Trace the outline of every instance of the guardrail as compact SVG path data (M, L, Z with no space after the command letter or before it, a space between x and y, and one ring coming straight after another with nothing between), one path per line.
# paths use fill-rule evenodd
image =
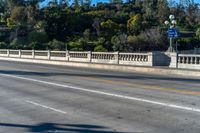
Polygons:
M69 61L82 62L93 63L97 63L116 64L130 65L147 66L153 66L153 54L152 52L146 53L129 53L109 52L94 52L88 51L84 52L74 51L52 51L48 50L44 51L38 50L14 50L4 49L0 49L0 56L18 58L38 59L50 60Z

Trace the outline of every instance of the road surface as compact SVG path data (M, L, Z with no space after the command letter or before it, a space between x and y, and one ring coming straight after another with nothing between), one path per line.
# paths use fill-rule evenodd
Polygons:
M50 133L133 133L141 132L164 133L200 133L200 79L194 79L186 77L182 77L162 75L156 75L139 73L115 72L102 70L88 69L59 66L14 62L0 61L0 133L21 133L25 132Z

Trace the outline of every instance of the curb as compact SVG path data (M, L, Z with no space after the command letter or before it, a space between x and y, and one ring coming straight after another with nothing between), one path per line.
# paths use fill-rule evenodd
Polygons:
M127 72L133 72L150 74L163 75L169 75L180 76L191 77L200 78L200 71L195 70L181 69L164 68L156 67L148 67L134 66L122 65L104 64L89 63L77 62L70 62L60 61L50 60L32 59L19 58L5 57L0 57L0 60L11 61L22 62L40 64L46 64L55 65L68 66L75 67L88 68L106 70L116 71Z

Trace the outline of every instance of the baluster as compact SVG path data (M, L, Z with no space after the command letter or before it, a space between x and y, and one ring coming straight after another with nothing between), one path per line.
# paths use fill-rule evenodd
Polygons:
M184 59L185 58L181 57L181 63L184 63Z
M142 59L142 55L139 55L140 61L141 63Z
M195 64L195 57L191 57L191 64Z
M197 59L197 63L195 64L200 64L200 57L196 57Z
M187 57L184 57L184 63L185 65L187 61Z
M141 55L141 60L143 63L144 59L144 55Z
M181 57L179 55L178 59L178 63L181 63Z
M131 61L133 61L133 55L129 55L131 56Z
M187 64L190 64L190 57L187 57Z
M136 59L136 55L133 55L133 61L137 60Z
M198 57L195 57L194 65L195 64L199 63L197 61L197 59Z

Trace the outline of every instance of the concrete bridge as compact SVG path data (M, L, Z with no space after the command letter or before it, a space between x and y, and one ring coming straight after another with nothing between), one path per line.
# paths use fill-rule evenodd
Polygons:
M54 133L58 132L69 133L120 133L149 132L158 133L162 132L167 133L198 133L200 130L200 78L199 69L192 70L199 67L199 55L189 55L173 53L117 53L110 53L76 52L68 51L49 51L15 50L0 50L0 132L10 132L21 133L25 132ZM187 69L180 68L181 64L187 66ZM167 60L162 62L162 58ZM154 65L164 65L162 67Z

